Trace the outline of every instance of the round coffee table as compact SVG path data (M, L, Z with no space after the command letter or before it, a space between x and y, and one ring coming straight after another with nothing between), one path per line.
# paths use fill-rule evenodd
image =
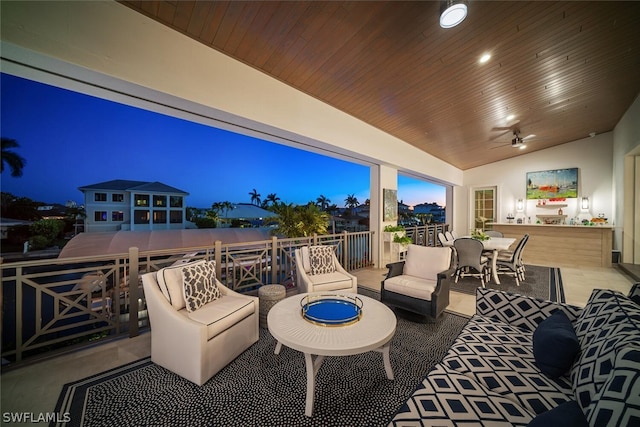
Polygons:
M277 342L274 353L279 355L282 345L304 353L307 382L305 415L310 417L313 411L315 376L326 356L347 356L373 351L382 352L383 362L387 378L393 381L394 377L389 358L390 342L395 332L397 320L394 313L382 303L366 296L336 292L323 292L310 295L343 295L349 297L358 297L362 302L362 315L359 321L345 326L324 326L312 323L302 317L301 300L311 294L300 294L286 298L271 308L267 318L268 329Z

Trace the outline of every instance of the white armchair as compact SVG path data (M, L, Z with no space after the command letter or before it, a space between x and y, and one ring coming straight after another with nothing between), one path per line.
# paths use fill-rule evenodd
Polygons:
M259 305L258 298L240 294L229 289L213 277L220 294L219 298L207 303L193 311L189 312L185 306L182 275L182 268L207 261L198 262L168 267L156 272L141 275L151 327L151 358L153 362L199 385L203 384L219 371L259 339Z
M303 247L295 250L296 273L297 279L297 286L300 293L330 291L343 291L353 293L357 293L357 278L349 273L342 267L337 258L333 247L325 245L323 246L315 246Z

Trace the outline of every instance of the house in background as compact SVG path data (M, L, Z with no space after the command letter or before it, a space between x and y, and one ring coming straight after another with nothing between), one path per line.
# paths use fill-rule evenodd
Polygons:
M114 180L80 187L78 188L83 192L86 215L85 224L85 232L98 232L128 230L155 230L184 229L186 222L186 204L184 200L189 193L183 191L159 182L151 182L124 180Z
M431 218L431 222L436 223L444 223L446 219L445 212L445 207L441 206L434 202L428 203L425 202L414 206L413 211L414 215L419 217L423 215Z

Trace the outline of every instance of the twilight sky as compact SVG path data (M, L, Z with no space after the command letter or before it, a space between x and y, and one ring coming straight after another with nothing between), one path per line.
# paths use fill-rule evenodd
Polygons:
M47 203L64 203L69 199L83 205L83 196L78 187L116 179L158 181L190 193L186 200L187 206L208 207L215 202L250 203L250 194L255 188L263 200L270 193L274 193L285 203L303 204L315 200L322 194L339 207L344 206L346 197L353 193L362 204L369 196L369 168L364 166L249 137L46 85L5 74L0 74L0 129L2 137L15 139L20 146L14 150L27 161L21 178L12 178L6 165L0 181L1 191ZM427 202L445 203L445 190L442 186L399 176L398 199L409 205Z

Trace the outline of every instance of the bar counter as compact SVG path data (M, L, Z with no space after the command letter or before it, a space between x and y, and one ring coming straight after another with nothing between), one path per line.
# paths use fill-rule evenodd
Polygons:
M529 234L530 238L523 252L523 261L528 264L556 267L579 267L583 266L598 267L612 267L612 236L613 226L607 224L590 226L580 225L521 224L492 223L492 229L503 233L505 237L511 237L519 239L525 234Z

